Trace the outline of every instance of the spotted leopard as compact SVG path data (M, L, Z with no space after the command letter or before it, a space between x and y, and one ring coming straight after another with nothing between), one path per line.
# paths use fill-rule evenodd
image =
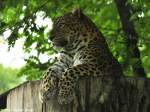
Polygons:
M61 104L65 104L69 103L73 100L74 90L80 77L87 76L91 77L94 76L111 76L118 77L123 74L122 73L121 66L113 56L109 49L107 44L102 34L95 25L88 17L84 15L80 9L76 9L75 11L67 13L62 16L59 17L54 21L53 28L50 34L50 38L49 38L53 44L55 46L63 48L63 51L59 52L60 56L55 64L48 69L44 75L41 86L41 97L43 101L45 101L49 99L53 96L57 94L57 98L59 103Z

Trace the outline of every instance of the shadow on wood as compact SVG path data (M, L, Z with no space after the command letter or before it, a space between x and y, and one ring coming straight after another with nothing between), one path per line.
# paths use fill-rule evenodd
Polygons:
M119 78L117 79L109 77L89 78L85 77L81 79L80 80L76 89L74 99L72 103L67 105L60 105L58 104L56 96L55 96L49 101L43 104L39 101L39 89L40 81L33 81L27 82L1 95L0 96L0 108L2 108L6 107L8 111L9 112L63 112L150 112L150 82L148 79L144 78ZM7 106L6 104L4 100L6 100L7 98Z

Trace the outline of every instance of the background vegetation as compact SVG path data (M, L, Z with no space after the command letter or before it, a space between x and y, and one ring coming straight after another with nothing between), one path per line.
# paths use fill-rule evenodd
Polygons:
M65 13L70 11L76 7L80 7L87 16L89 16L105 36L109 46L114 55L122 65L124 70L125 74L129 76L133 76L132 65L136 59L131 59L127 51L126 47L126 43L124 37L124 33L118 12L114 0L71 0L73 1L67 0L0 0L0 35L3 35L6 31L11 33L6 40L9 45L10 50L15 44L16 40L20 39L24 39L23 49L25 53L30 55L25 56L26 65L19 70L18 72L14 71L10 71L6 69L7 73L4 74L6 75L11 72L13 76L10 76L10 79L13 80L16 79L13 74L18 74L19 77L26 76L27 80L40 79L44 70L49 66L53 64L53 60L50 56L56 53L48 41L48 33L51 29L48 25L48 23L40 25L37 21L39 17L41 21L47 21L49 22L59 16ZM139 36L138 48L139 48L141 55L141 59L143 67L146 73L150 78L150 27L149 29L150 23L150 9L149 11L150 4L149 0L127 0L126 4L130 4L130 10L131 16L130 21L134 22L134 27ZM45 62L42 62L39 57L44 54L49 55L49 59ZM0 79L4 83L10 83L8 82L4 82L8 80L3 80L3 73L0 69ZM34 54L30 54L33 49L35 52ZM4 86L0 85L0 88L5 88ZM17 80L15 80L16 84Z
M4 66L0 64L0 81L1 79L0 84L0 94L4 91L8 90L10 88L14 87L19 83L22 81L17 77L17 74L19 70L10 68L8 68L2 67Z

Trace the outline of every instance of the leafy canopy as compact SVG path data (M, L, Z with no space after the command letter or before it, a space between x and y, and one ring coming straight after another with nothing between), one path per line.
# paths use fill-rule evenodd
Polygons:
M72 9L76 7L80 7L86 15L90 17L95 23L105 36L109 46L114 55L123 66L125 74L132 75L131 65L136 59L131 60L127 53L124 39L124 35L121 24L119 16L115 5L113 0L71 0L73 1L67 0L59 0L61 1L55 0L5 0L0 2L0 35L7 31L11 32L7 39L10 48L15 45L16 40L21 39L25 39L23 46L24 52L30 55L25 57L27 64L24 66L18 76L26 75L28 79L36 79L40 78L42 73L47 67L52 65L54 61L50 57L52 55L56 52L52 47L48 41L48 33L51 27L47 24L52 20L61 15L72 10ZM141 54L141 59L144 67L148 75L150 76L150 28L149 30L150 22L150 9L149 11L150 3L148 0L127 0L132 6L132 17L130 18L134 23L137 32L139 36L139 42L138 46L140 50ZM41 62L40 57L43 53L49 56L49 59L45 62ZM43 21L48 21L48 23L40 25L37 21L38 17ZM30 54L33 49L35 52L34 54Z

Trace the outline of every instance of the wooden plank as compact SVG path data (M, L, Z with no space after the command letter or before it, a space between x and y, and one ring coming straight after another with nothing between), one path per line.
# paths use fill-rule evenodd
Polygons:
M7 106L8 112L13 112L22 111L23 106L22 102L23 104L23 94L24 90L23 86L20 86L16 88L9 93L7 99Z
M37 96L38 96L38 91L39 93L38 87L39 89L39 83L41 82L37 81L32 81L34 82L30 82L16 88L12 90L9 94L7 98L7 110L10 112L18 112L16 111L23 112L42 112L42 105L39 100Z

